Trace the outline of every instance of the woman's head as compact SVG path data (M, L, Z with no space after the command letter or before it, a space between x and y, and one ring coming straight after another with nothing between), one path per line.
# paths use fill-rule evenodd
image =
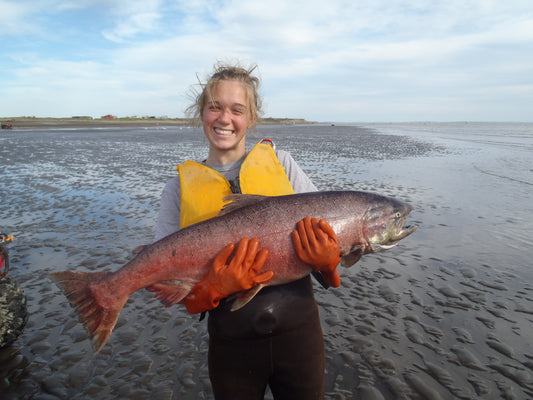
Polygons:
M251 127L256 124L261 114L262 101L259 95L258 91L260 84L260 79L252 74L257 67L255 64L246 69L238 65L231 65L218 63L215 67L212 75L205 84L200 82L201 90L196 92L193 104L187 109L187 113L192 116L199 122L201 122L205 108L213 98L213 95L221 81L232 81L239 82L244 88L246 95L246 105L250 126Z
M251 74L256 66L248 69L237 66L229 66L220 64L215 67L215 71L206 84L201 85L201 90L195 97L195 103L187 110L202 124L204 133L210 144L208 157L206 161L210 164L226 164L241 159L246 154L245 141L248 130L254 127L257 122L261 106L261 101L258 94L259 79Z

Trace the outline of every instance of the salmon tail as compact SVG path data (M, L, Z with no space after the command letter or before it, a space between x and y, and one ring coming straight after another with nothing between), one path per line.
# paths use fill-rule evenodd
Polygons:
M89 285L93 283L103 282L112 272L85 272L63 271L49 274L49 276L63 292L68 299L71 306L78 312L80 321L87 331L92 340L93 345L97 354L104 347L110 336L113 328L117 322L118 316L124 305L127 299L111 302L109 298L104 299L101 295L104 291L96 290L97 285ZM100 301L97 300L100 294Z

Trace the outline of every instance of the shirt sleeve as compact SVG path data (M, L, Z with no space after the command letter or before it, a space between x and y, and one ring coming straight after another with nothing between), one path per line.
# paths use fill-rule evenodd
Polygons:
M294 190L296 194L297 193L313 192L318 190L311 180L299 166L289 153L283 150L277 150L276 154L280 162L285 169L285 171Z
M168 180L163 190L160 203L160 207L155 232L155 241L159 240L179 230L180 226L180 203L179 194L180 188L178 175Z

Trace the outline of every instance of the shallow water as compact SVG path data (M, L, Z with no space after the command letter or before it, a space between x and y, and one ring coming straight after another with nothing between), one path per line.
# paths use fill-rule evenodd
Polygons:
M501 398L520 399L533 397L533 274L531 270L533 211L533 124L433 124L396 124L280 126L260 126L258 137L272 137L279 148L288 149L321 190L368 190L406 200L415 207L410 220L421 227L392 250L366 256L350 269L341 269L342 287L326 291L316 286L326 344L327 370L326 381L327 399L394 399ZM167 178L175 174L174 166L188 158L205 159L206 141L197 130L189 128L155 128L82 130L10 131L0 133L1 188L0 231L16 235L10 250L13 277L27 293L30 319L23 335L9 348L0 350L0 392L3 398L69 398L194 399L211 398L206 362L207 343L206 324L187 314L180 305L166 309L147 292L136 292L128 302L107 345L96 357L85 333L63 296L46 276L49 272L81 268L85 270L117 269L131 257L132 248L151 241L161 190Z

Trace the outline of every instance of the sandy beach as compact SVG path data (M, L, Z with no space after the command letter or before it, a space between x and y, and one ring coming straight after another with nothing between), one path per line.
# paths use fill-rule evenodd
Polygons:
M326 345L326 399L533 399L533 284L531 227L533 223L533 170L530 163L533 146L533 124L414 124L305 125L261 125L248 144L267 136L292 155L321 190L364 190L398 198L415 206L410 221L421 228L390 251L368 255L350 269L341 269L341 288L325 290L315 284ZM207 323L189 315L181 305L165 308L147 291L136 292L126 304L108 344L95 356L87 335L59 289L46 277L49 272L65 270L117 270L131 258L134 247L152 242L161 192L166 180L176 174L174 167L187 159L203 160L208 145L199 129L175 125L151 125L135 124L115 126L69 125L30 126L0 132L1 188L0 231L16 236L10 247L11 275L27 294L30 317L24 332L12 346L0 350L0 391L2 399L212 399L207 370Z

